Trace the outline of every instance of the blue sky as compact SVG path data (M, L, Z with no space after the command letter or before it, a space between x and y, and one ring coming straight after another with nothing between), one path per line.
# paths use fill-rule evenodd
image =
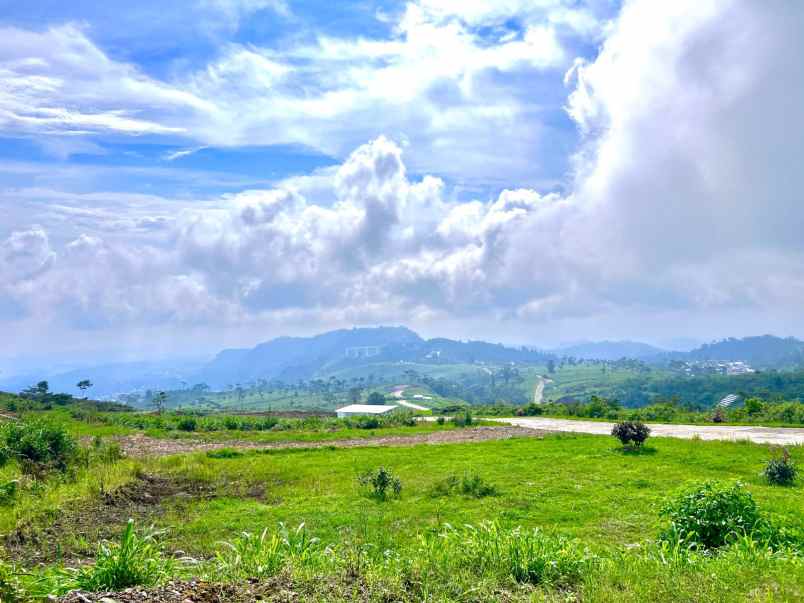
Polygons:
M783 1L685 0L668 4L636 0L439 0L324 2L269 0L186 0L182 2L0 2L0 325L22 344L10 354L36 355L38 336L47 333L55 354L169 354L254 343L274 336L356 324L406 324L428 333L548 345L570 340L633 337L659 342L681 336L712 337L763 332L804 335L798 300L804 288L801 240L801 143L788 136L802 123L801 8Z

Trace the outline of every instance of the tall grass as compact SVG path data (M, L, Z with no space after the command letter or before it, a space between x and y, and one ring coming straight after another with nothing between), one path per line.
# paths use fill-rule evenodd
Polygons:
M172 560L163 556L156 539L160 533L151 529L138 534L135 529L133 520L129 520L119 543L102 543L98 550L95 564L83 569L77 573L75 582L79 588L90 591L117 590L133 586L151 586L170 576L175 568Z
M293 530L288 529L284 524L280 524L278 532L270 532L266 527L260 535L244 532L234 541L221 543L222 549L216 552L212 566L211 578L234 581L246 579L264 579L276 575L285 565L293 563L301 565L309 564L320 556L322 552L317 538L310 537L303 523Z

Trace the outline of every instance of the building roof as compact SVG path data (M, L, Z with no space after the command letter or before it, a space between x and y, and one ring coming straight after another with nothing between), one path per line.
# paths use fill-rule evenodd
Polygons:
M383 414L399 407L395 405L377 405L357 404L353 404L337 409L336 413L345 412L369 414Z

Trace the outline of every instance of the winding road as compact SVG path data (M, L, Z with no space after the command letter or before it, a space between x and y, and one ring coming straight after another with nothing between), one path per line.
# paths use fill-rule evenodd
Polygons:
M718 440L735 441L746 440L756 443L782 445L804 445L804 428L778 428L724 425L682 425L650 423L651 435L661 437L670 437L688 439L698 437L702 440ZM515 418L489 418L488 420L511 425L545 431L585 433L603 435L610 435L614 423L606 422L530 417Z

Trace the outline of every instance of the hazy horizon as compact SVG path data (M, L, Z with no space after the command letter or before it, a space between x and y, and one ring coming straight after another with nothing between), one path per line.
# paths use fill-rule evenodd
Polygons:
M550 348L576 341L634 340L659 346L765 334L804 338L804 200L804 68L804 2L704 0L661 3L650 0L555 0L299 3L280 0L198 0L180 5L143 1L134 12L122 3L7 5L0 12L0 330L9 344L0 351L0 369L62 363L204 357L228 347L249 347L282 335L309 335L356 325L406 325L420 334Z

